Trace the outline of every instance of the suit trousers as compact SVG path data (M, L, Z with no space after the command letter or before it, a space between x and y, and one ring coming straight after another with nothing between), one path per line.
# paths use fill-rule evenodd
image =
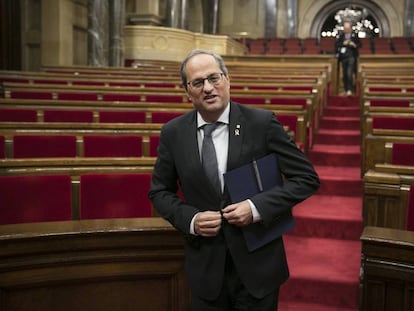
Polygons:
M277 311L278 302L279 288L274 292L264 297L259 299L249 294L249 293L241 281L235 268L230 253L227 251L226 260L225 275L221 291L217 299L211 301L202 299L193 295L192 298L192 311L255 311L259 310L264 311Z
M344 91L354 91L353 81L353 77L355 70L356 61L354 57L347 57L341 60L342 66L342 68Z

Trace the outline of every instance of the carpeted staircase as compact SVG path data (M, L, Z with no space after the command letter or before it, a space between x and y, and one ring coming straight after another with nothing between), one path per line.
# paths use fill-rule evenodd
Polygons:
M315 144L308 154L321 180L321 187L316 194L294 208L294 213L297 223L295 230L284 236L291 275L289 280L281 287L280 296L279 311L357 311L361 247L359 239L362 232L362 197L363 185L360 176L360 129L359 106L357 97L330 96L320 123L320 127L315 137Z

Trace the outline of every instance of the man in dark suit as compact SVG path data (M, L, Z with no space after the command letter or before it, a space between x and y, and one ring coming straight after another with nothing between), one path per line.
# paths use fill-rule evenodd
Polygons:
M154 168L149 196L157 212L185 235L185 266L192 292L192 302L194 310L277 310L279 287L289 276L283 241L280 236L257 250L249 252L241 230L255 221L266 227L276 218L291 210L294 205L312 195L319 188L319 179L308 159L294 143L271 111L247 107L231 101L230 96L230 79L225 64L220 56L204 50L193 50L181 64L181 78L189 99L194 104L194 110L165 124L161 132L157 161ZM223 173L239 167L272 152L277 155L282 173L285 179L282 187L275 187L252 197L248 200L231 204L223 179ZM201 158L205 124L217 122L217 126L212 135L216 153L219 175L219 190L214 186L203 169ZM183 201L177 193L178 187L182 190Z
M335 41L335 47L337 54L338 59L342 65L342 76L344 88L345 95L352 95L354 88L354 76L356 73L357 60L359 55L358 49L360 48L361 44L357 34L352 31L352 23L346 20L343 25L343 32L338 35Z

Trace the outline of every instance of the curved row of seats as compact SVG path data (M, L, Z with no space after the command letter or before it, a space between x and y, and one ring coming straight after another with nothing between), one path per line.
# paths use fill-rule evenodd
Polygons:
M273 55L286 54L290 55L299 54L335 54L335 38L329 37L323 37L319 39L315 38L246 38L240 41L245 43L250 54L258 54ZM381 37L375 37L371 38L360 38L361 43L360 54L414 54L414 38L410 37L393 37L389 38Z
M130 84L106 85L111 78L105 77L104 71L76 68L78 74L68 73L63 69L54 68L60 72L57 77L56 72L30 73L22 72L21 76L14 72L0 74L7 97L0 100L0 148L3 158L0 162L1 181L0 186L0 195L8 193L5 215L3 223L73 219L87 219L113 217L146 217L154 214L147 196L152 168L156 158L160 127L164 123L191 109L183 90L177 87L180 78L164 68L156 81L162 82L163 77L175 77L173 82L136 88L138 92L145 93L144 97L127 93L134 83L141 83L142 76L133 78L130 69L111 71L115 81L128 80ZM300 75L296 64L290 76L286 71L264 69L263 73L251 74L251 69L238 68L232 76L233 100L274 111L281 122L296 140L299 146L305 150L309 134L320 113L319 101L323 101L321 93L326 93L327 68L313 69L307 73L304 69ZM99 91L104 92L105 100L100 100L94 95ZM57 208L62 209L60 213L48 213L47 208ZM47 184L62 185L61 189L50 188ZM53 77L66 83L54 83ZM54 96L54 91L68 97ZM91 83L76 83L87 80ZM39 203L31 205L32 200ZM24 210L30 204L29 210Z
M410 81L414 81L414 69L412 65L396 61L385 64L364 64L360 66L361 101L362 171L361 171L364 181L363 219L365 225L372 226L386 227L405 230L414 230L414 156L414 95L414 89Z

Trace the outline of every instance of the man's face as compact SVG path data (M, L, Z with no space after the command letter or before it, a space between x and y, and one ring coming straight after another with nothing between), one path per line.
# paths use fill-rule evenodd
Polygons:
M346 22L343 27L344 27L344 33L351 33L352 29L352 25L351 24Z
M211 55L205 54L198 54L189 59L185 67L188 82L187 89L187 95L194 106L200 113L205 121L210 122L215 122L228 105L230 98L230 85L229 78L224 75L220 69L219 65ZM211 81L207 80L208 77Z

